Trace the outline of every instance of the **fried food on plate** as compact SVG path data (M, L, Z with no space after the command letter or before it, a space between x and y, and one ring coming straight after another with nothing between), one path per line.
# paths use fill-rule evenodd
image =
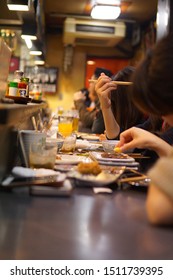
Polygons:
M89 162L91 163L80 162L77 167L78 172L80 172L82 174L89 174L98 175L102 170L98 163L99 162Z

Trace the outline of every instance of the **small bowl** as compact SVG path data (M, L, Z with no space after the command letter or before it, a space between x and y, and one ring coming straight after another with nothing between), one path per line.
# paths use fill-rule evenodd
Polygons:
M114 152L114 148L115 148L119 141L117 140L106 140L102 141L103 150L108 153L113 153Z

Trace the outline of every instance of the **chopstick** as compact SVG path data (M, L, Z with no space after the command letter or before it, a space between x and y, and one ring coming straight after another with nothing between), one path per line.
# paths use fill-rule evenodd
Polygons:
M39 131L38 130L35 117L33 115L32 118L31 118L33 126L35 131Z
M126 183L130 182L143 180L149 178L145 175L141 175L143 176L139 176L127 178L123 178L118 180L120 184L121 183L125 183L126 181Z
M132 85L133 83L132 82L118 81L113 81L112 79L112 82L118 85ZM87 81L92 82L97 82L97 80L90 79Z

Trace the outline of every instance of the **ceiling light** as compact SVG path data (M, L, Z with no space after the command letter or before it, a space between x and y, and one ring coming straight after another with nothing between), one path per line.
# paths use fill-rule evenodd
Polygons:
M22 39L26 39L35 40L37 39L36 35L26 35L22 34L21 37Z
M7 0L7 5L9 10L18 11L29 11L30 5L30 0Z
M42 55L43 51L42 46L40 41L36 40L37 41L33 41L33 45L32 48L31 48L29 53L31 54L29 55L33 55L36 56L34 55L38 56Z
M111 20L115 20L120 14L121 10L119 6L105 5L95 5L92 10L91 13L91 17L95 19Z
M34 61L35 65L44 65L45 63L45 61L43 60L36 60Z
M25 38L27 37L23 38L24 39L26 44L29 50L30 49L32 48L32 42L30 38Z
M28 53L30 53L30 55L38 55L36 56L42 55L42 51L36 50L32 50Z
M22 39L29 38L31 40L36 40L37 38L36 33L37 35L37 28L36 24L32 23L27 23L27 22L23 24L22 27L22 31L21 35Z
M87 62L88 65L94 65L95 63L95 61L89 60Z

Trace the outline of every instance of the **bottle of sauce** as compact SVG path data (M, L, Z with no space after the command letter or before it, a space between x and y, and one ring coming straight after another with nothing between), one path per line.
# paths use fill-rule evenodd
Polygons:
M25 77L22 77L21 79L21 83L22 82L26 84L26 97L29 97L29 78Z
M9 83L9 96L17 96L18 94L18 83L13 81L12 81L10 82Z
M23 97L27 97L27 84L24 82L18 82L18 96Z

